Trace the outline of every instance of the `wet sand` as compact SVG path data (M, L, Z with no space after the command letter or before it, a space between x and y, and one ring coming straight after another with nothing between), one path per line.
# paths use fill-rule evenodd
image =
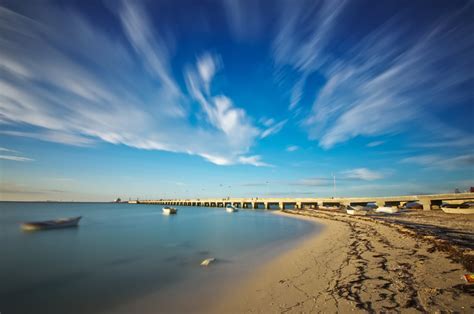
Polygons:
M373 217L355 217L339 212L299 210L279 214L296 216L327 225L322 233L310 235L296 247L255 271L255 275L232 285L232 289L217 298L208 312L219 313L267 313L364 312L438 312L442 311L468 313L474 312L474 285L467 285L461 277L465 272L474 271L474 215L448 215L441 212L412 212L399 215L381 215Z

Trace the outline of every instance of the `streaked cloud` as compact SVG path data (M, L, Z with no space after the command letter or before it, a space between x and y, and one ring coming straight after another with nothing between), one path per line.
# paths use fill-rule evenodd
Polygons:
M221 94L211 95L210 86L215 73L223 67L218 56L205 53L197 60L197 64L184 71L186 80L192 87L189 95L181 90L171 68L172 51L167 40L152 23L145 8L138 2L122 1L115 12L127 42L93 24L76 11L62 9L49 5L39 6L32 16L26 16L0 6L0 31L3 39L0 44L0 121L4 126L1 134L33 138L76 146L88 146L102 141L114 144L121 144L140 149L159 150L200 156L218 165L228 165L238 163L257 165L266 164L254 156L245 157L260 132L252 123L245 110L237 107L229 97ZM193 100L201 105L198 111L193 110ZM205 116L202 123L198 116Z
M17 151L3 147L0 147L0 152L16 153L18 153Z
M360 180L369 181L380 179L384 178L384 174L382 172L378 171L371 170L366 168L355 168L357 169L347 170L342 172L343 178Z
M299 146L293 145L289 146L286 148L286 151L291 152L293 152L299 149Z
M309 1L301 5L283 1L276 37L273 42L273 58L280 67L289 66L298 78L294 83L289 106L291 110L297 107L302 95L308 91L318 90L310 111L303 122L311 140L317 140L322 148L328 149L359 136L369 137L382 135L389 136L411 131L408 125L416 124L419 132L429 132L429 128L438 121L432 113L453 110L471 97L468 86L473 78L474 59L471 54L474 41L471 22L465 22L472 10L467 6L451 11L440 18L432 18L422 22L408 17L408 13L400 12L384 23L374 27L353 45L334 55L333 50L338 47L341 40L340 34L348 27L344 19L354 14L355 5L347 1ZM323 76L326 80L322 88L308 86L307 77L313 73ZM470 135L465 130L458 132Z
M370 147L376 147L384 144L386 142L384 141L372 141L374 142L370 142L365 146Z
M6 155L0 155L0 159L7 160L15 161L24 162L34 161L35 160L30 158L18 156Z
M280 132L288 121L287 119L282 121L281 121L272 125L266 129L260 134L260 138L265 138L269 136L274 135Z
M438 155L422 155L405 158L400 161L402 163L415 164L423 166L428 168L432 168L444 170L450 170L464 168L470 168L472 171L472 167L474 167L474 155L470 154L465 155L461 155L449 157Z
M240 156L239 158L239 162L242 164L247 164L259 167L271 167L273 166L269 164L264 162L261 160L261 156L256 155L254 156Z

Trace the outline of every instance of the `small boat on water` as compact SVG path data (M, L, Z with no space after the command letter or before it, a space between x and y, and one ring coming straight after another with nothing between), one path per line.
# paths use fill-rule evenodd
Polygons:
M237 208L230 204L229 204L227 205L226 206L226 211L230 213L233 212L237 212L238 210Z
M392 207L382 206L375 209L375 212L380 213L393 214L399 212L399 209L396 207Z
M204 260L203 260L200 265L203 266L208 266L212 263L216 261L216 259L214 258L208 258Z
M177 214L177 209L172 207L166 207L162 208L162 210L164 215L168 215Z
M73 227L77 227L79 222L82 217L78 215L78 217L67 218L63 218L52 220L43 221L27 222L23 223L21 226L22 229L28 231L44 230L53 229L66 228Z
M445 213L454 214L474 214L474 202L465 202L461 204L444 204L440 207Z

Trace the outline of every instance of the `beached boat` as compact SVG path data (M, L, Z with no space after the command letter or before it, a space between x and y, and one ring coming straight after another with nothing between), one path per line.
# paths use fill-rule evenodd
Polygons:
M440 207L445 213L454 214L474 214L474 202L464 202L466 203L458 204L444 204Z
M347 214L352 215L364 215L364 216L368 214L368 209L362 206L348 206L346 210Z
M30 222L26 222L21 225L21 228L24 230L31 231L40 230L57 229L62 228L77 227L80 219L83 217L79 216L78 217L66 218L62 218L54 220L40 221Z
M396 207L387 207L383 206L375 209L375 212L380 213L384 213L391 214L399 212L399 209Z
M360 216L364 215L364 216L368 214L368 211L363 210L347 209L346 210L347 214L352 215L362 215Z
M226 211L229 212L237 212L238 210L237 208L232 205L228 204L226 207Z
M318 209L323 210L339 210L340 208L340 206L332 205L333 206L329 206L321 205L323 206L318 206Z
M166 207L162 208L162 210L164 215L168 215L177 214L177 209L172 207Z

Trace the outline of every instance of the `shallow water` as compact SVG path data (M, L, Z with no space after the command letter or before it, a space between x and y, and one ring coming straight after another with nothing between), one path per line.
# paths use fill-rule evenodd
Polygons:
M166 304L177 301L165 296L173 295L178 287L182 298L191 293L204 281L217 282L220 278L258 264L290 243L314 230L315 226L305 221L278 216L265 211L241 210L236 213L228 213L222 208L178 207L178 215L166 216L161 213L162 206L94 203L0 203L0 313L55 313L104 312L147 295L156 295L160 301L160 309L173 309ZM83 215L79 228L60 229L34 232L24 232L20 230L20 222ZM216 257L217 263L207 270L199 266L200 262L207 257Z

